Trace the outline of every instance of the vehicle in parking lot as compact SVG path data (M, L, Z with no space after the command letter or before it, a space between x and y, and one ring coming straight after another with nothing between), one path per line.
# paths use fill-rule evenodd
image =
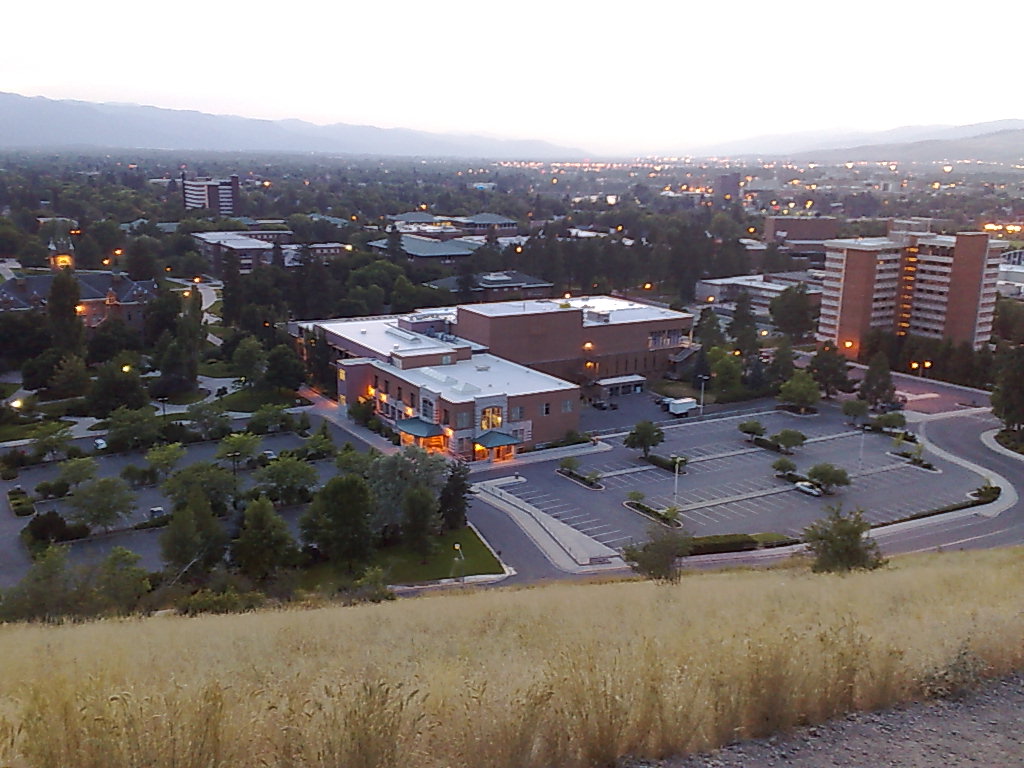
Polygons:
M822 495L822 490L809 481L799 481L794 484L796 489L804 493L812 496L819 497Z
M667 409L670 414L676 417L686 417L699 406L695 398L674 398L667 404Z
M600 410L617 410L619 406L614 401L604 400L595 400L591 403L593 407Z

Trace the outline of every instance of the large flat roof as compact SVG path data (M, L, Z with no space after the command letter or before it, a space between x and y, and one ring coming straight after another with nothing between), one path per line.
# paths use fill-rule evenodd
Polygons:
M478 398L494 395L519 396L554 391L569 392L578 389L577 385L490 354L483 353L474 355L469 359L448 365L419 367L410 369L400 369L380 361L372 361L373 365L381 371L395 375L414 385L428 388L449 402L472 402Z
M382 316L384 317L333 320L299 323L304 328L321 328L327 335L347 340L386 358L391 355L442 353L452 352L458 347L465 347L469 344L461 340L449 341L400 328L398 322L398 316Z
M652 305L609 296L587 296L564 299L537 299L460 305L461 309L492 317L545 314L569 310L582 310L584 315L583 325L601 325L638 322L654 320L677 320L692 319L692 315Z

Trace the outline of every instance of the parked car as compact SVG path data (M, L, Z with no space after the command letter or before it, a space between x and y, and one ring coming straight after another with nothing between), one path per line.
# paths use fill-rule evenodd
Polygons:
M794 484L796 489L804 493L812 496L819 497L822 495L822 490L809 481L799 481Z
M96 451L103 451L107 449L108 445L105 439L98 438L94 440L94 447Z
M600 410L617 410L619 406L614 401L602 400L596 400L592 402L592 406Z
M268 462L276 460L278 457L274 451L270 450L263 450L260 456Z

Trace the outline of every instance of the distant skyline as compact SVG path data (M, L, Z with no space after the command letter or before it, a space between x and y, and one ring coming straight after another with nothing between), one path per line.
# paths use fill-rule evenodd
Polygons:
M906 125L965 124L1019 116L1011 93L1016 53L999 20L1008 13L1005 3L977 0L971 6L866 0L849 12L835 4L794 0L783 5L741 0L732 3L562 2L471 3L461 0L426 4L395 0L383 6L352 2L327 5L296 0L263 13L250 4L184 0L168 6L101 0L91 5L55 0L42 12L24 2L4 10L8 34L0 51L0 91L60 99L130 103L269 119L295 118L320 124L347 123L510 138L541 139L599 154L684 153L751 136L810 131L869 131Z

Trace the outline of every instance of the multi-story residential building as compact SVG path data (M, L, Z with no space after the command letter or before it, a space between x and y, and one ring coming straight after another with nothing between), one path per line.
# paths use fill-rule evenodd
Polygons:
M233 216L238 213L239 197L239 178L236 174L227 179L220 179L200 178L192 180L186 180L183 175L181 182L184 206L186 210L203 208L211 210L221 216Z
M990 239L987 233L970 231L947 236L919 230L923 223L893 221L887 237L828 240L818 334L818 340L834 342L841 352L852 359L858 357L865 336L874 328L901 334L950 339L955 343L967 342L977 350L987 343L991 335L1001 254L1008 244Z

